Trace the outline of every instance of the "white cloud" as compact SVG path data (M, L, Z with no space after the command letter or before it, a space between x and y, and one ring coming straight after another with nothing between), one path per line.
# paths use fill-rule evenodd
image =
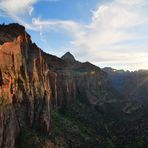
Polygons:
M6 15L12 14L15 15L21 15L23 13L29 13L27 14L31 15L34 9L33 5L38 2L56 2L60 0L0 0L0 10L4 12L5 14L6 12Z
M32 20L32 24L35 26L43 26L41 27L46 28L48 27L50 29L55 29L62 28L66 30L67 30L71 31L69 30L76 32L78 31L80 25L77 23L73 21L65 20L66 21L60 20L42 20L39 18L33 18Z
M28 12L28 13L32 11L33 9L32 5L38 1L36 0L1 0L0 3L0 10L1 10L9 15L10 14L16 15L21 14L27 12Z
M31 17L33 10L34 12L34 7L29 7L29 14Z
M118 3L131 6L142 5L144 5L148 2L145 0L115 0L116 3Z
M48 32L52 31L59 32L63 32L68 35L73 36L73 38L77 38L83 34L82 29L83 29L82 25L74 21L68 20L52 20L54 19L50 20L42 20L39 18L33 18L32 20L32 24L34 27L35 28L39 28L38 30L40 31L41 39L43 36L43 32Z
M148 28L147 30L148 22L148 10L147 12L148 4L148 0L120 0L104 1L104 3L100 4L97 9L92 11L91 23L87 24L83 24L70 20L52 20L54 19L43 20L40 18L32 18L31 16L33 11L35 11L33 5L38 2L42 1L55 2L59 0L0 0L0 12L3 12L8 15L12 18L19 23L24 25L28 29L40 32L41 39L45 41L44 32L54 31L57 32L64 32L66 36L68 33L73 39L70 44L75 50L71 51L81 60L87 60L97 64L106 65L111 65L115 67L117 65L124 65L124 67L133 68L139 68L146 67L148 60L147 61L148 53L148 45L146 41L148 40ZM29 23L23 20L21 16L23 14L27 14L32 21Z
M89 60L94 63L100 63L106 65L110 63L114 63L114 66L119 65L125 63L125 65L132 63L142 63L148 62L147 58L148 56L148 46L146 40L148 40L148 29L144 29L144 27L148 26L148 13L145 13L146 8L144 7L148 6L146 0L127 0L129 1L121 0L114 0L109 3L105 3L99 6L96 10L92 11L92 22L86 25L82 35L77 37L72 43L75 47L75 48L80 50L82 52L75 51L77 56L82 60ZM137 64L137 66L141 65L142 64ZM143 29L145 31L139 31ZM80 53L80 56L77 54ZM141 55L142 52L142 57ZM139 68L141 67L136 67Z

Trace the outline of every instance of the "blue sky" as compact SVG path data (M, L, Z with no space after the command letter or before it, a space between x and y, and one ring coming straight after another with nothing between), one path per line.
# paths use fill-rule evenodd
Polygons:
M31 35L32 39L40 48L49 53L59 56L63 55L65 52L69 51L74 54L77 59L81 61L89 61L101 67L110 66L119 69L123 68L124 69L134 70L139 69L148 69L148 0L0 0L0 23L6 23L17 22L25 26L28 33Z

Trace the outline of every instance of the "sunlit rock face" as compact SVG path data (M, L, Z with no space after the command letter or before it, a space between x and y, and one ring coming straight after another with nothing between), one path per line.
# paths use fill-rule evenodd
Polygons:
M7 128L1 131L3 137L1 141L1 145L6 145L5 147L10 143L9 147L13 147L15 143L15 138L21 129L24 123L30 126L35 126L48 133L50 126L50 100L51 94L49 80L48 66L47 65L42 57L42 52L36 45L31 42L30 37L25 31L25 28L17 24L13 24L6 26L0 26L0 34L3 35L0 39L1 44L0 49L0 65L1 87L0 85L1 107L2 112L1 119L1 126ZM9 120L6 124L4 121L8 119ZM9 107L9 110L5 109Z
M44 53L41 49L37 47L35 43L32 43L31 38L26 32L24 27L17 24L12 24L8 25L0 25L0 147L11 148L15 147L15 142L19 134L24 126L34 127L42 132L47 133L51 130L51 115L50 113L52 109L57 110L62 108L66 109L74 100L80 97L83 98L83 101L87 102L91 105L98 105L102 104L106 102L110 102L114 101L110 96L109 92L105 91L109 87L106 73L99 68L95 66L88 62L84 63L76 61L74 57L71 53L67 53L61 58Z
M17 24L12 24L8 25L1 25L0 28L0 92L0 107L1 111L0 118L0 147L14 147L15 143L15 140L20 132L22 126L26 125L30 127L34 126L44 132L49 132L51 120L50 117L51 103L54 109L60 108L61 106L65 106L74 99L75 95L75 87L71 73L70 69L65 62L56 57L46 54L33 43L32 42L29 35L25 32L25 28Z

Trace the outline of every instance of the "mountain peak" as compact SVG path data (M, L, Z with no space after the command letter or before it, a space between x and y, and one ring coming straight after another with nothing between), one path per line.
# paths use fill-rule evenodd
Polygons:
M74 56L69 52L66 52L61 58L66 61L69 62L75 62L76 61Z

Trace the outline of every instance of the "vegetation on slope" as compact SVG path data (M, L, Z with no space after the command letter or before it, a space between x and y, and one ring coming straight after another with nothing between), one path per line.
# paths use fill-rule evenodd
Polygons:
M47 136L42 133L38 133L35 129L24 128L20 137L19 138L18 148L59 148L93 148L91 147L97 148L101 147L102 148L142 148L146 146L146 141L145 136L146 132L147 118L143 118L144 114L140 112L136 112L132 114L127 115L120 110L121 106L120 104L108 104L104 105L104 109L101 111L97 109L100 107L93 107L88 104L83 103L79 100L78 100L70 106L67 110L52 111L52 124L51 131ZM142 118L145 121L141 121ZM146 109L144 112L146 113Z

